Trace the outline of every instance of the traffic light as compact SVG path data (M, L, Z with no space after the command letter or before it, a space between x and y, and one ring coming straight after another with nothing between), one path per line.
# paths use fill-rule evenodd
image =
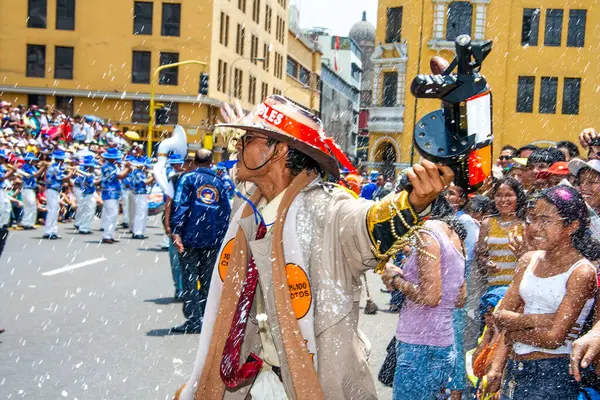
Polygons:
M165 125L169 124L169 115L170 109L166 107L162 107L157 109L156 112L156 123L159 125Z
M200 75L200 79L199 94L204 95L208 95L209 79L209 75L206 73L201 73Z

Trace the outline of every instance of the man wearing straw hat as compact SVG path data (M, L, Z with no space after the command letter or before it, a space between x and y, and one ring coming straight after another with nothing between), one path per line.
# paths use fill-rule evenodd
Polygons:
M48 169L46 173L46 182L47 186L46 193L47 212L45 220L45 230L43 238L53 240L62 238L58 234L58 217L60 206L60 193L62 189L63 182L71 178L74 175L72 170L68 172L64 162L67 157L64 150L58 149L51 154L54 162Z
M303 400L328 399L350 399L375 400L377 395L368 364L361 348L357 327L359 311L360 279L365 270L384 266L391 256L402 249L408 236L419 223L419 216L453 179L452 170L424 161L407 174L414 188L410 193L402 192L378 202L357 199L345 190L334 188L323 182L322 176L326 173L337 179L339 174L338 160L347 167L350 163L330 137L325 137L321 121L307 111L275 94L267 98L254 112L235 123L226 124L220 129L235 129L237 159L236 180L254 184L251 197L233 216L215 265L203 322L196 362L189 383L175 396L181 400L267 398Z
M37 180L45 172L46 164L43 164L41 168L38 169L32 162L38 160L34 153L30 152L25 154L23 158L25 162L21 168L21 174L23 177L23 188L22 192L23 204L23 217L21 221L23 229L28 230L35 229L34 226L37 220L37 197L36 192L37 186Z
M120 181L126 177L130 172L130 166L129 162L125 162L123 171L119 171L117 167L116 162L122 158L122 154L115 148L110 147L102 155L105 161L101 169L101 181L103 206L102 213L102 226L103 230L102 243L107 244L112 244L119 241L115 238L115 234L118 217L119 207L119 201L121 197L122 190Z

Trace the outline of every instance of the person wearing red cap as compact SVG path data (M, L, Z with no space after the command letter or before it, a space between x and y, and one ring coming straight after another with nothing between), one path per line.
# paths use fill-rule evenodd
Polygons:
M174 397L179 400L264 398L267 392L272 398L309 399L377 399L377 394L368 364L361 348L357 326L359 310L360 277L366 270L384 266L391 256L403 248L409 236L420 223L419 216L453 179L453 172L447 167L439 167L428 161L415 165L408 175L413 187L412 192L401 192L377 202L357 199L347 191L324 184L322 177L326 173L338 180L339 174L338 160L349 164L337 146L324 135L321 121L313 115L282 97L273 95L269 97L252 113L238 121L221 125L219 129L235 130L237 157L236 181L254 184L247 204L239 209L233 217L218 255L211 282L195 366L190 380Z

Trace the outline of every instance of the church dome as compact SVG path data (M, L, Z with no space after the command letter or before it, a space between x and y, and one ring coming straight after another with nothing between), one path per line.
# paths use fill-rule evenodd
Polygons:
M350 30L349 37L358 43L365 41L375 43L375 27L371 23L367 21L366 16L366 11L363 12L362 20L354 24Z

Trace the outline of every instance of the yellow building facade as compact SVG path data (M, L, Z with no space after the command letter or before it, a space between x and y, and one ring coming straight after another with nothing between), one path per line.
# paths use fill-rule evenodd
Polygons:
M283 93L309 108L314 107L314 96L302 90L287 90L291 84L286 73L288 43L295 57L315 74L320 67L320 57L288 32L288 0L146 0L142 1L122 0L84 1L80 0L32 0L15 2L0 2L0 47L5 55L0 60L0 98L18 104L52 105L70 114L94 115L122 128L136 130L145 140L147 136L148 108L153 72L158 66L179 61L193 60L203 62L206 66L193 64L165 70L157 77L155 100L171 108L169 123L163 127L166 132L177 122L187 129L189 144L202 145L206 135L210 135L219 115L218 109L223 102L233 103L237 98L244 109L249 109L272 93ZM209 75L208 94L199 94L201 72ZM217 154L223 145L216 137L215 145ZM154 141L160 140L160 133L154 133Z
M373 107L369 109L369 167L400 170L412 161L418 161L419 154L412 154L412 139L415 123L427 113L441 107L438 100L415 99L410 92L410 84L416 75L430 73L430 58L439 55L451 61L454 56L454 38L460 34L468 33L476 43L485 40L493 40L493 50L484 63L482 72L486 77L493 93L494 154L498 154L503 145L519 146L538 141L575 140L578 133L585 127L597 126L600 119L595 111L600 105L600 94L597 89L596 77L599 71L596 54L600 8L594 0L565 1L547 0L538 3L521 0L504 1L488 0L455 1L447 0L379 0L376 47L372 60L374 65Z

